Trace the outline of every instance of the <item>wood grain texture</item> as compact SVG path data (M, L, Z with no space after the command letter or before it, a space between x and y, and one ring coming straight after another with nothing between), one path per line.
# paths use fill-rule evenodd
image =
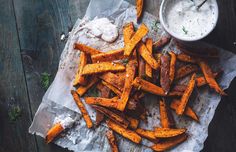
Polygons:
M28 128L31 123L32 118L30 108L25 81L21 58L15 19L12 1L8 0L0 0L0 15L1 13L0 22L0 34L1 38L0 45L0 99L0 120L1 124L0 135L0 151L5 152L21 152L32 151L36 152L37 148L34 136L30 135L28 132ZM8 114L10 110L18 105L21 110L21 116L16 121L11 123Z

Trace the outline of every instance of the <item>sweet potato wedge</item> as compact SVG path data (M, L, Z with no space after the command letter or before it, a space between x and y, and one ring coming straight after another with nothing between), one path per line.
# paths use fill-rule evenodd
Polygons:
M94 76L95 77L92 77L87 85L83 86L79 86L79 88L75 91L81 96L83 96L88 90L89 89L99 81L99 79L98 78Z
M206 80L204 76L200 77L197 77L196 80L196 86L199 87L203 86L207 84ZM213 73L213 77L216 78L219 74L220 73L222 72L220 70L219 72Z
M107 52L96 54L91 56L92 62L92 63L105 62L109 62L117 60L120 60L126 58L122 55L124 54L124 50L122 47L121 49L113 50Z
M154 135L156 133L153 131L140 128L139 128L135 130L136 133L140 135L140 136L152 141L155 141L159 139Z
M130 56L132 54L135 47L142 38L148 33L148 29L146 25L144 24L142 24L139 28L134 34L130 40L125 46L124 51L124 55L126 56Z
M154 133L155 137L160 138L165 138L174 137L182 134L186 132L186 129L182 128L178 129L180 128L176 129L170 128L158 128L158 127L154 129Z
M124 110L129 99L132 88L132 83L135 77L136 70L137 64L135 60L130 60L126 66L126 77L124 86L123 91L122 93L120 102L118 108L121 110L119 111L124 111Z
M54 138L60 134L64 129L60 123L57 123L53 125L52 128L49 129L46 135L45 140L47 144L51 142Z
M88 46L84 44L79 43L75 43L74 45L74 49L80 50L81 51L87 54L93 55L98 54L103 52L101 51L96 49Z
M98 106L96 105L92 105L93 108L107 116L107 117L117 123L121 126L125 128L127 128L129 125L129 121L127 120L123 117L122 116L115 113L110 110L105 108L105 107Z
M85 85L87 81L86 82L86 77L84 76L82 76L82 72L84 67L87 63L88 62L87 57L87 55L83 52L81 52L80 55L80 59L77 74L76 72L75 78L73 82L73 86L75 86L79 84L81 85Z
M139 60L138 65L138 76L142 78L145 78L145 62L143 58L142 58L140 54L138 54L138 62Z
M124 128L110 120L108 120L107 123L108 127L119 134L135 143L139 144L141 141L141 137L135 132Z
M170 36L162 36L158 41L154 42L153 47L159 49L163 47L170 42L171 38Z
M119 101L116 99L110 98L112 99L108 98L94 97L86 97L84 98L86 103L92 105L97 105L106 107L111 108L117 109L118 103L119 105Z
M170 58L167 54L163 54L161 57L161 63L160 78L160 84L163 89L166 95L167 93L168 95L168 93L170 89L171 81L169 75L170 77Z
M137 20L139 20L141 18L143 10L143 0L136 0L136 8Z
M110 72L106 72L108 73L104 73L103 75L99 76L99 78L115 87L121 91L122 91L122 90L124 86L125 80L126 79L122 77Z
M122 94L122 92L118 89L112 85L104 81L101 81L103 82L101 83L107 87L117 95L120 97Z
M84 66L82 73L82 75L88 75L100 73L107 72L115 71L113 72L120 71L124 71L125 69L124 65L118 63L102 62L101 63L87 64Z
M175 146L176 146L186 140L188 136L185 134L178 136L173 138L167 139L166 140L153 145L152 147L151 145L151 149L155 151L160 152L173 148Z
M214 77L211 69L205 61L200 60L198 63L203 73L206 80L206 81L210 87L211 88L215 90L215 91L221 95L226 95L226 94L219 85L216 81Z
M76 93L77 92L72 90L71 93L79 109L80 110L83 117L85 121L88 128L90 128L94 125L93 124L87 111L84 105L80 99L79 95Z
M152 45L153 47L153 42L151 38L147 38L146 41L146 47L148 51L152 54L153 52ZM147 77L152 78L152 67L148 64L146 62L145 67L145 72Z
M190 63L197 63L197 60L193 57L184 53L181 53L177 55L177 59L180 61Z
M173 81L175 76L175 72L176 60L176 55L172 50L170 53L169 51L169 55L171 56L170 64L170 68L169 73L170 84L172 84Z
M159 107L160 115L160 121L162 128L173 128L175 125L175 123L172 116L166 103L164 99L160 100L159 106L160 108Z
M142 56L146 63L148 63L152 68L156 70L157 69L159 68L158 65L157 61L156 61L152 55L152 54L147 48L144 43L140 42L138 46L138 51L141 56Z
M157 95L162 96L166 96L165 92L164 91L161 87L157 86L156 85L149 82L140 78L141 77L136 77L134 81L133 82L133 86L138 89L140 89L147 92Z
M131 22L127 24L123 27L124 45L125 43L125 45L129 42L131 38L134 33L134 27L133 22Z
M175 80L178 80L191 74L192 73L199 71L197 70L199 69L197 65L193 65L189 64L187 65L186 65L178 69L176 72Z
M114 152L119 152L118 145L117 147L116 140L115 135L114 135L112 130L110 130L106 132L106 136L108 140L109 144L111 148L111 151Z
M130 123L129 124L129 128L134 129L134 130L137 129L137 128L139 124L139 120L128 116L126 117L127 119Z
M178 115L182 115L183 114L185 110L190 97L195 86L195 82L196 74L194 73L191 77L190 81L189 82L185 91L184 92L183 96L182 96L178 107L176 111L176 112Z
M191 108L188 106L187 106L184 112L184 116L185 115L189 117L198 122L199 122L199 119L197 115L192 109L193 108ZM179 100L173 100L171 103L170 107L174 110L177 110L178 107L180 102Z
M183 92L177 91L170 91L168 94L169 97L181 97L183 94Z

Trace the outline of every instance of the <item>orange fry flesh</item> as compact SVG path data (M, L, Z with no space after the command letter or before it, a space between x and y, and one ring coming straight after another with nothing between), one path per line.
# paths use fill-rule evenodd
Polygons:
M96 105L103 106L109 108L113 108L117 109L117 107L119 103L117 99L109 98L93 97L86 97L84 98L86 103L92 105Z
M132 88L132 83L135 77L136 70L137 64L135 60L130 60L126 66L126 77L124 86L123 91L121 96L121 100L118 107L120 111L124 111L124 110L129 99Z
M130 122L129 127L132 129L137 129L137 128L139 124L139 120L131 117L127 117L128 121Z
M197 63L196 59L195 59L191 56L188 55L184 53L181 53L177 55L177 59L180 61L190 63Z
M103 84L107 87L117 95L120 97L122 94L122 92L118 89L112 85L104 81L102 81L102 85Z
M187 106L184 112L184 116L185 115L189 117L198 122L199 122L199 119L197 115L193 110L193 109L188 106ZM176 110L178 108L179 104L180 101L178 100L173 100L171 103L170 107L174 110Z
M80 99L79 95L76 93L77 92L72 90L71 93L74 99L74 100L76 103L79 109L80 110L83 117L85 121L88 128L91 128L93 125L92 120L91 120L89 115L84 105Z
M196 74L194 73L191 78L189 82L185 91L184 92L183 96L182 96L178 107L176 111L176 112L178 115L182 115L183 114L185 110L190 97L194 88L195 84L195 82Z
M155 137L160 138L165 138L174 137L182 134L186 132L186 129L182 128L178 129L168 128L158 128L158 127L154 129L154 130Z
M100 76L99 77L99 78L115 87L121 91L122 91L122 90L124 86L125 80L126 79L122 77L117 75L118 74L110 73L112 72L108 72Z
M146 41L146 47L151 54L152 54L153 50L152 48L153 44L153 42L151 38L147 38ZM152 78L152 69L150 65L146 63L145 66L145 71L146 75L150 78ZM158 63L157 64L158 66Z
M178 69L176 72L175 80L178 80L191 74L192 73L193 73L198 71L198 67L195 65L187 64L189 65L186 65Z
M55 137L61 133L64 129L60 123L55 123L57 124L53 125L53 127L49 129L49 130L46 135L45 139L47 144L51 142Z
M131 38L134 33L134 27L133 22L131 22L127 24L123 27L123 31L124 41L125 45L129 42Z
M221 95L226 95L226 94L218 84L215 79L211 69L207 64L205 61L199 61L198 63L203 73L206 80L206 81L210 87L211 88L215 90L215 91Z
M75 43L74 45L74 49L80 50L81 51L87 54L93 55L98 54L103 52L101 51L96 49L80 43Z
M156 85L149 82L140 78L141 77L136 77L134 81L133 80L133 85L134 87L150 93L161 96L166 96L165 92L164 91L161 87L157 86Z
M114 134L112 130L110 130L106 132L106 136L107 138L112 151L113 152L119 152L119 151L118 147L116 143L116 139Z
M170 64L170 68L169 75L171 83L173 82L175 76L175 72L176 58L176 54L175 53L171 51L170 53L169 51L169 53L171 57Z
M74 83L73 81L73 86L75 86L79 84L84 85L86 84L86 77L84 76L82 76L83 67L87 64L88 60L87 62L87 55L83 52L80 53L80 58L78 70L75 76Z
M113 72L124 71L125 69L125 68L122 64L116 63L104 62L100 62L102 63L86 64L84 67L82 73L82 75L88 75L100 73L107 72L115 71Z
M108 120L107 123L108 127L119 134L135 143L139 144L141 141L141 137L135 132L124 128L115 123L110 120Z
M165 141L155 144L152 146L151 145L151 149L158 152L161 151L159 152L165 151L174 147L175 146L176 146L181 143L187 139L187 135L185 134L183 134L183 135L168 139L165 140Z
M132 53L135 47L138 43L148 32L149 31L146 25L144 24L142 24L139 28L134 34L130 40L125 46L124 51L124 55L126 56L130 56Z
M154 134L156 133L153 131L140 128L139 128L134 131L140 135L140 136L152 141L154 141L158 139Z
M137 20L139 20L142 15L143 9L143 0L136 0L136 8Z
M88 90L89 89L99 81L100 80L96 77L92 77L90 82L86 85L85 86L81 86L75 91L81 96L83 96Z
M91 57L93 63L102 62L112 62L110 61L120 60L126 58L122 55L124 54L124 50L122 47L121 49L113 50L106 52L93 55Z
M167 106L167 105L164 100L160 100L160 105L159 103L160 107L159 109L160 111L160 120L162 128L170 128L174 127L175 124L172 119L173 119L171 115L170 117L170 112L168 107Z

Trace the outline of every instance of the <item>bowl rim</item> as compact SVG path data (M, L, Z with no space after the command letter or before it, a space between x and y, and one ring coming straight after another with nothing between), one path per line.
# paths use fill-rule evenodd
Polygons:
M190 38L182 37L175 33L170 30L170 28L168 28L165 21L164 20L164 16L163 18L164 13L163 8L164 10L164 5L170 0L162 0L159 12L160 22L163 27L164 27L165 31L175 38L182 41L192 42L193 41L197 41L202 39L208 36L215 28L218 22L219 16L219 9L218 4L216 0L212 0L215 2L216 6L216 11L215 13L216 17L216 21L213 26L211 30L200 37L195 38L191 38L190 40Z

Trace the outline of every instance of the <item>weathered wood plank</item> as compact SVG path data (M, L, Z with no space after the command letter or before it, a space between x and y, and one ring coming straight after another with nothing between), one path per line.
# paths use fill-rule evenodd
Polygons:
M1 124L0 135L0 151L9 152L21 152L30 151L37 152L37 146L35 141L35 137L28 134L28 128L31 123L31 114L27 92L23 68L20 54L20 50L18 38L17 34L16 25L13 8L12 1L7 0L0 0L0 15L1 13L0 22L0 33L1 37L0 46L0 100L0 120ZM17 106L21 109L21 116L14 122L10 122L9 112Z

